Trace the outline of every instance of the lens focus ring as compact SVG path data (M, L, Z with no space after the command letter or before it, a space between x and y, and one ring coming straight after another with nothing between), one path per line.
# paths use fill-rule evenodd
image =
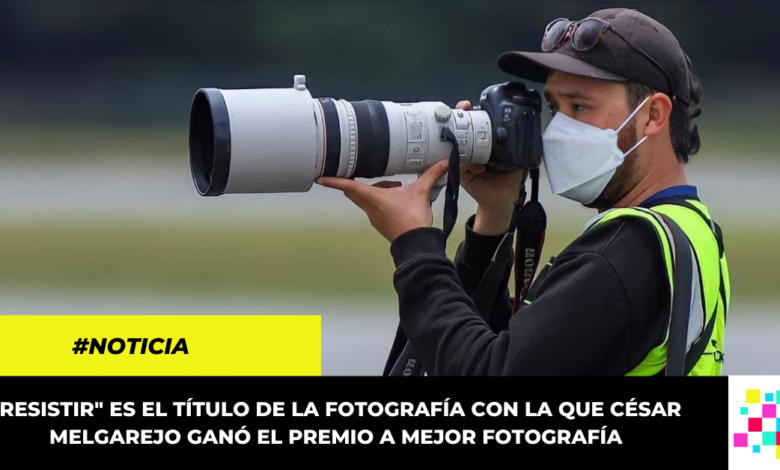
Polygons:
M349 148L348 164L345 176L347 178L351 178L355 171L357 159L357 129L355 113L351 103L346 100L340 100L345 106L347 117L348 130Z

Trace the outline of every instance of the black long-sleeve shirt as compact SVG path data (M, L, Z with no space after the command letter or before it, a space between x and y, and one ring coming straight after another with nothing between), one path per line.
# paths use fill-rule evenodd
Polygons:
M496 298L489 326L477 313L471 296L503 236L482 236L472 231L473 217L466 223L466 238L458 249L454 264L446 257L444 232L436 228L419 228L401 235L390 246L396 268L394 283L399 299L401 325L424 368L431 375L623 375L638 365L663 338L669 319L669 296L668 279L657 235L651 227L632 217L619 218L599 224L576 239L557 257L547 275L533 288L536 292L535 300L512 316L508 289L502 286ZM503 286L509 278L512 263L504 263Z

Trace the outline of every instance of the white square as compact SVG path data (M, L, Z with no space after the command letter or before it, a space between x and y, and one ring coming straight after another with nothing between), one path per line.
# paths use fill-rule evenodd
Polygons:
M776 418L763 418L762 429L763 432L777 432L776 426L777 420Z

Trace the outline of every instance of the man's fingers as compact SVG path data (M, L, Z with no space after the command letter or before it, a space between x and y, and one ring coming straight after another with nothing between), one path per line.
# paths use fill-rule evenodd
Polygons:
M468 110L472 108L471 102L467 100L462 100L457 103L456 107L457 109Z
M380 188L393 188L402 186L402 183L398 181L394 181L384 180L386 181L381 181L373 184L372 186Z
M430 193L437 181L443 177L448 171L448 160L443 160L430 166L420 177L417 181L413 184L425 190L426 193Z
M343 191L348 198L362 208L367 203L376 197L371 186L367 184L350 179L333 177L319 177L314 182L323 186Z
M351 179L332 177L320 177L315 180L316 183L323 186L344 191L359 191L369 186L368 185Z

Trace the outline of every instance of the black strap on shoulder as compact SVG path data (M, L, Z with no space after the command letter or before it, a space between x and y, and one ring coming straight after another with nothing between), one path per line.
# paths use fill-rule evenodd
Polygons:
M690 242L678 225L668 217L661 215L672 232L672 239L675 247L674 282L674 291L673 306L669 337L666 375L688 375L693 369L703 355L712 336L717 315L718 303L726 300L722 269L720 273L720 295L710 317L701 334L686 353L689 315L692 291L691 279L692 271L692 248ZM717 227L714 232L721 248L722 244L719 232L719 227L694 206L684 201L665 202L689 208L699 214L709 225Z
M719 296L717 300L711 316L698 339L692 344L690 350L686 353L684 368L684 375L688 375L702 356L711 339L714 329L718 306L722 302L724 310L724 321L726 321L728 314L728 302L726 294L725 285L722 266L719 265ZM719 253L719 260L723 259L725 252L725 247L722 230L718 224L697 207L689 202L688 199L699 200L696 198L688 198L672 197L658 200L653 202L652 206L665 205L674 205L684 207L699 215L702 220L710 227L717 242Z
M725 249L723 241L722 232L718 224L716 223L697 207L686 200L679 197L668 198L660 199L652 204L651 208L660 205L674 205L686 208L696 213L712 230L718 244L719 250L719 257L723 257Z
M724 278L722 265L719 264L719 296L711 317L701 335L691 347L686 360L686 375L690 372L703 354L711 339L717 314L718 303L722 303L724 311L724 322L727 322L729 307ZM678 198L658 201L658 204L670 204L685 207L692 210L698 214L711 228L718 244L719 254L719 263L723 259L725 252L725 245L722 230L720 226L695 206L691 204L688 201Z
M681 376L686 375L685 369L688 329L692 291L693 257L689 241L683 230L670 218L659 214L670 230L674 251L673 286L672 309L669 331L666 372L666 376Z
M652 206L663 205L675 205L687 208L697 213L712 230L717 242L719 251L719 259L723 259L725 252L725 246L724 239L721 227L712 219L707 216L698 208L686 200L678 197L674 198L667 198L661 199L653 203ZM719 266L720 283L719 290L720 297L719 301L723 303L724 311L724 321L727 321L729 307L725 289L722 267ZM694 198L694 200L699 200Z

